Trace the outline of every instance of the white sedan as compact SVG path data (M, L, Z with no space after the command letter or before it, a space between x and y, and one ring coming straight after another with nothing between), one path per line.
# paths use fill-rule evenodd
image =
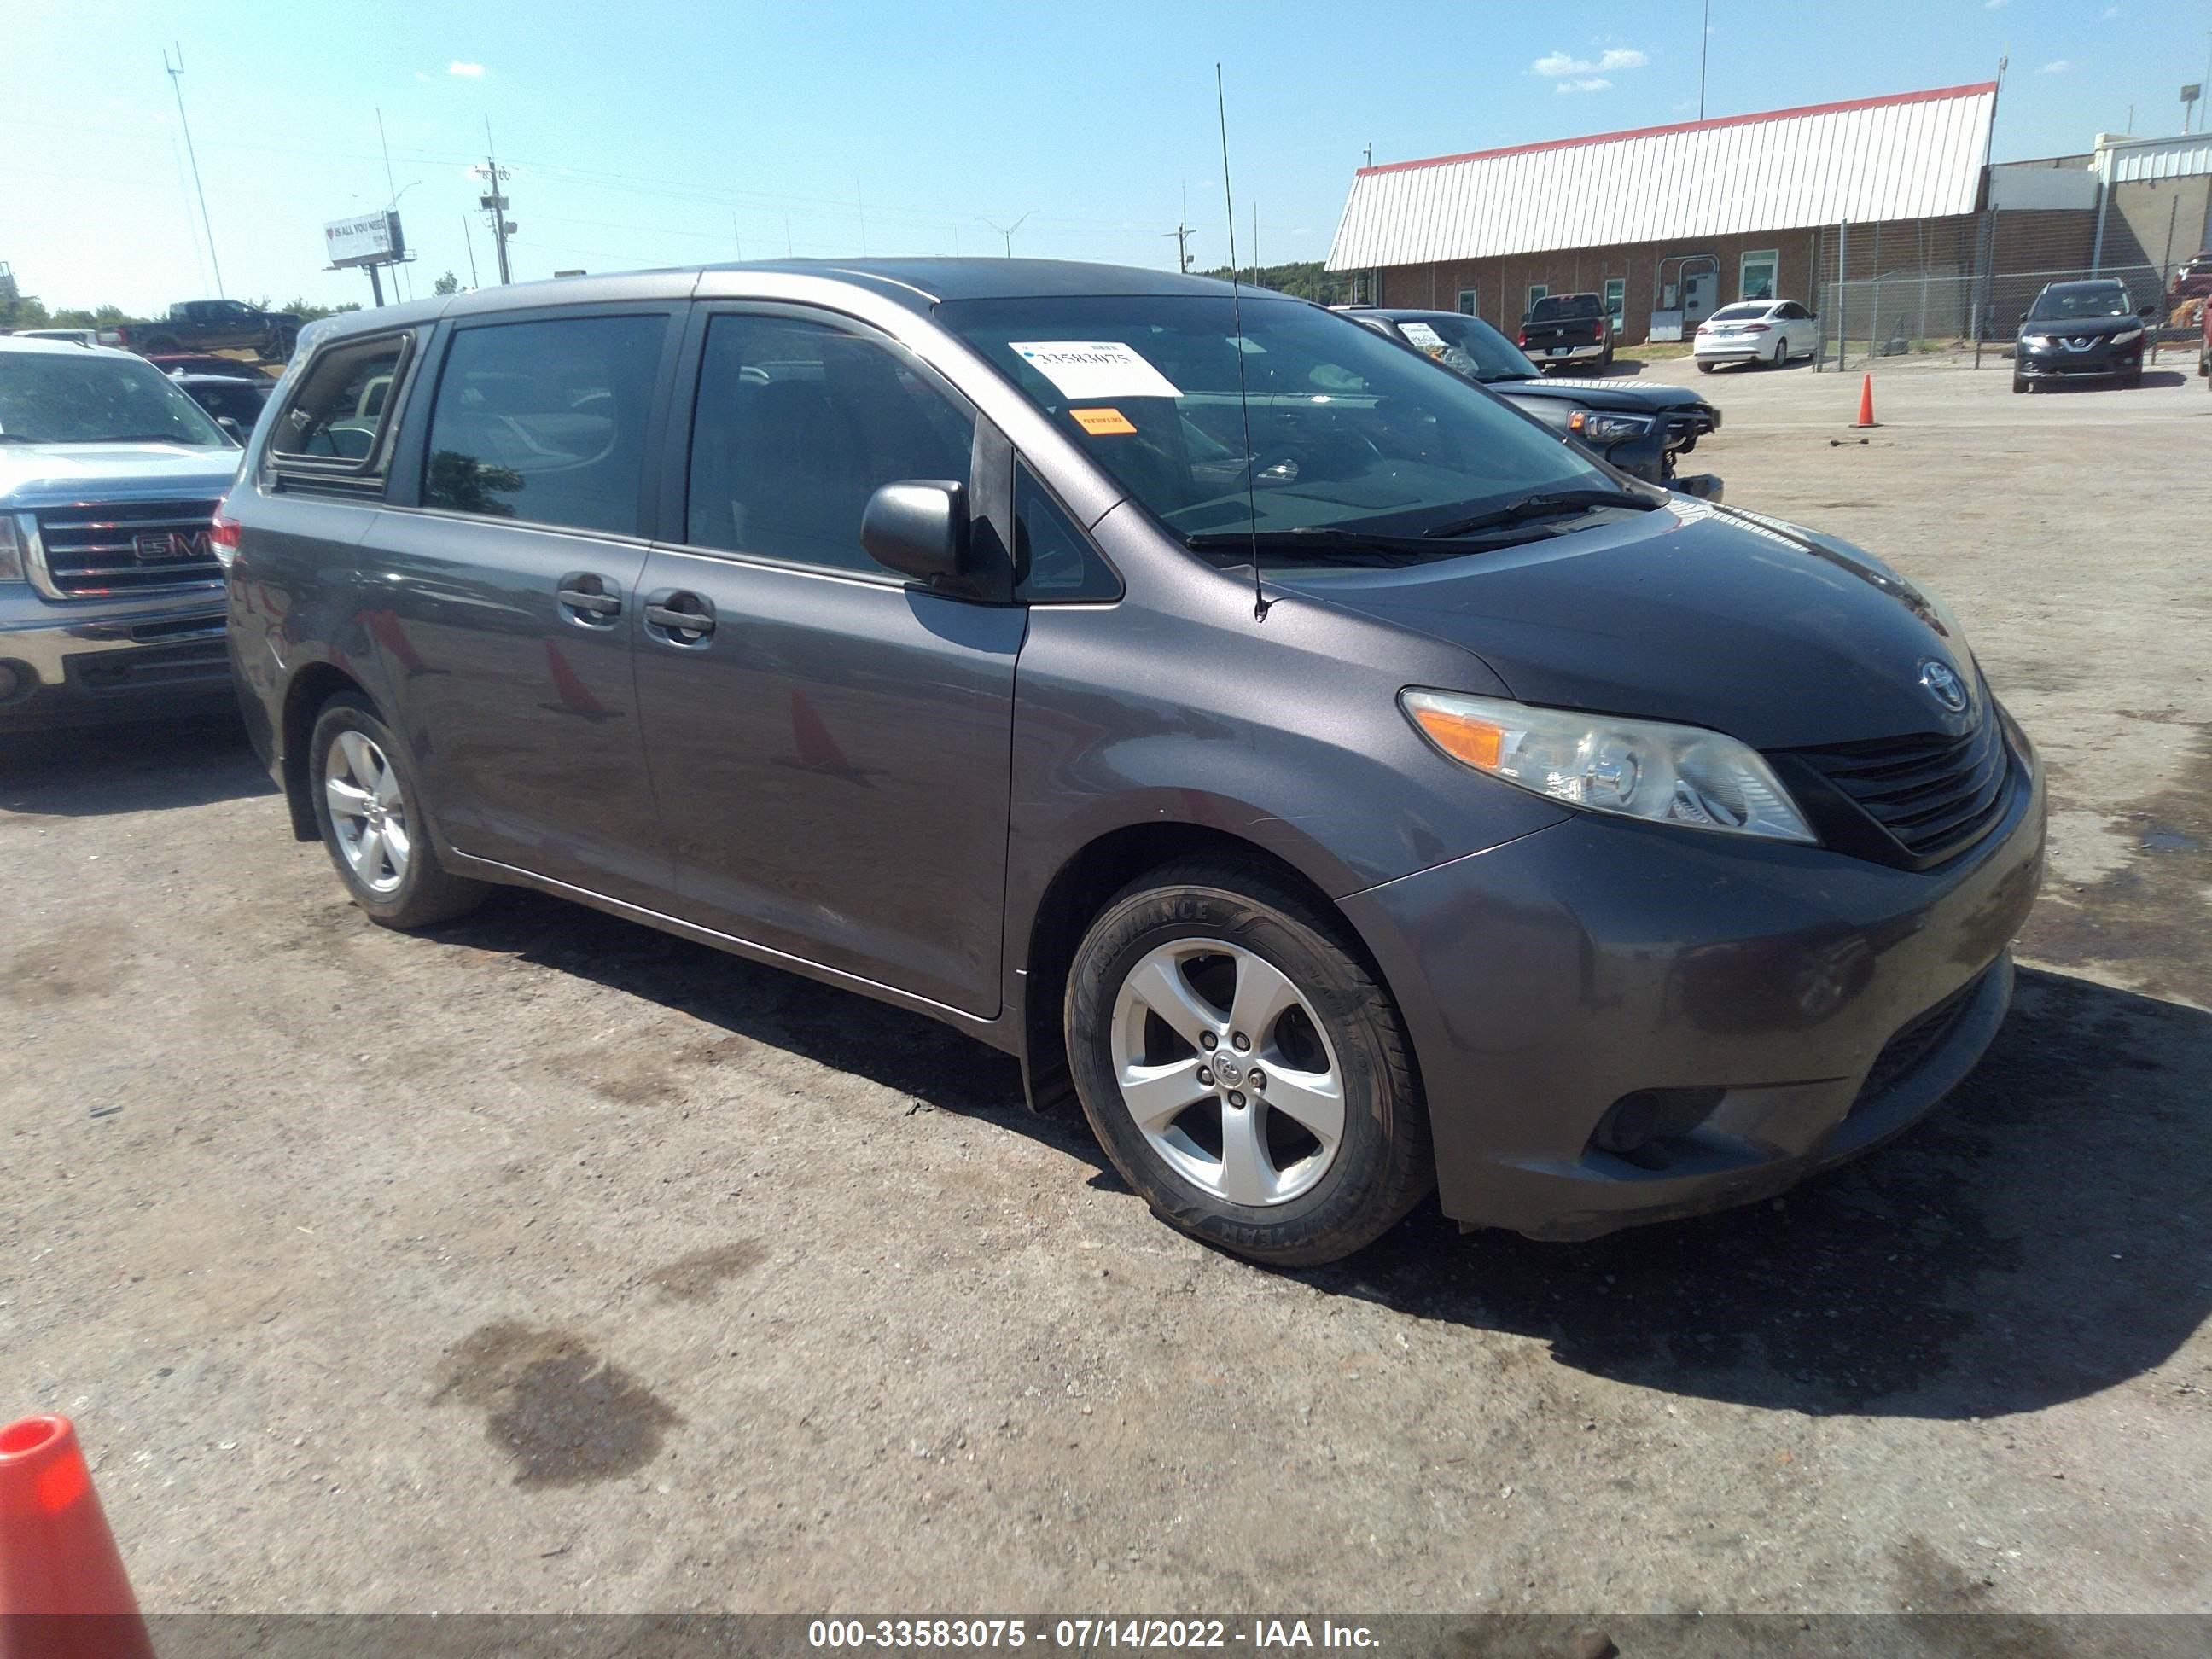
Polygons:
M1741 302L1722 307L1697 327L1692 352L1698 372L1708 373L1719 364L1757 362L1778 368L1793 358L1813 356L1818 346L1819 325L1816 316L1797 301L1781 300Z

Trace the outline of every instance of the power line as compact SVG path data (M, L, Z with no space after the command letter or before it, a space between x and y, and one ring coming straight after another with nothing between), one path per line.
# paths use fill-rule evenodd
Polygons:
M226 297L214 240L181 88L184 64L180 42L176 42L176 64L171 65L167 50L163 55L165 70L172 79L202 219L210 262L214 274L216 298Z

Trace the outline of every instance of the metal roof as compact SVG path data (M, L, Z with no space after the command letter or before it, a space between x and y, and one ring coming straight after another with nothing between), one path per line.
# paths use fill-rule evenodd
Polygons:
M1975 210L1995 102L1994 82L1370 167L1358 171L1327 264L1336 270L1856 222L1960 216Z
M2160 139L2100 139L2095 162L2109 183L2135 183L2212 173L2212 133L2198 133Z

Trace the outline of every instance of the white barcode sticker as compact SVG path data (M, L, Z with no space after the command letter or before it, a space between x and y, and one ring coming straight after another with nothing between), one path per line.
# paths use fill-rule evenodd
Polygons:
M1179 390L1145 358L1125 343L1109 341L1010 342L1010 349L1052 382L1056 388L1071 399L1180 397Z

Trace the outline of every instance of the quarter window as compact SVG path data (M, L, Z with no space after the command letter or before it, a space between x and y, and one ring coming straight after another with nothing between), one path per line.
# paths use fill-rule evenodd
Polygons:
M690 460L687 541L691 544L836 570L884 574L860 543L860 523L870 495L884 483L908 480L969 481L974 435L974 416L940 392L905 352L889 341L804 319L732 313L711 319L702 362Z
M1018 467L1015 497L1017 598L1034 603L1109 600L1121 597L1121 581L1074 521L1024 465Z
M301 477L318 473L366 474L380 457L388 392L401 368L410 337L397 334L341 343L318 353L273 428L269 447L279 473Z
M467 328L455 335L440 379L430 427L422 503L447 510L619 535L640 534L645 427L668 322L664 316L585 316Z

